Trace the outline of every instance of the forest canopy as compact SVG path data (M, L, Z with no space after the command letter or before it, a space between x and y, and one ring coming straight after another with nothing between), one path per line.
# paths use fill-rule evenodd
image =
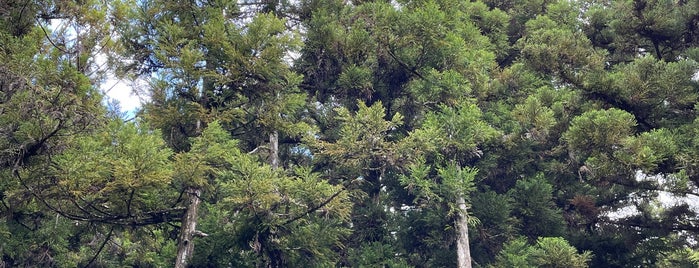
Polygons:
M639 267L699 267L699 4L699 0L558 0L486 1L338 0L112 0L0 0L0 267ZM131 82L144 101L138 109L124 111L110 98L107 80Z

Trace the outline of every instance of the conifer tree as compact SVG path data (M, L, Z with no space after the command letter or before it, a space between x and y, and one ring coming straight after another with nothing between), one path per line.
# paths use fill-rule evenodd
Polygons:
M697 135L699 1L610 1L588 0L463 1L449 0L344 1L340 0L264 1L204 0L34 1L0 0L0 164L0 266L69 266L346 267L694 267L697 262L696 198L699 194L699 143ZM101 83L111 76L142 81L137 89L147 101L128 123L103 101Z

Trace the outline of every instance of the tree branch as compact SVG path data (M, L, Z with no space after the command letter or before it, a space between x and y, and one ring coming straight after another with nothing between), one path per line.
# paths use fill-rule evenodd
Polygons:
M110 229L110 230L104 240L100 246L98 250L95 254L90 260L84 267L90 267L104 248L106 244L110 239L113 233L114 226L113 228L113 225Z
M37 18L34 18L38 25L39 25L45 36L53 47L66 54L72 54L60 47L55 43L53 41L48 34L44 27Z
M317 206L315 206L309 209L305 212L290 219L281 224L282 225L286 225L298 220L321 208L326 205L330 202L341 193L346 190L344 188L339 191L335 193Z

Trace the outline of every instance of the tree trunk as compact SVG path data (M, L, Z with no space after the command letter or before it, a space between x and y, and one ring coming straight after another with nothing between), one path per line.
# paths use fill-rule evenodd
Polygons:
M468 215L465 200L463 196L459 196L457 202L460 210L458 219L456 220L457 230L457 242L458 264L459 268L472 268L469 243L468 230Z
M279 144L278 137L278 130L277 132L276 130L269 134L270 152L270 164L273 169L277 169L279 166L279 155L278 142Z
M196 236L207 236L199 232L196 229L198 209L201 201L200 196L202 190L191 187L186 190L188 198L188 203L187 210L184 215L182 221L178 244L178 249L175 267L178 268L182 268L187 267L187 264L191 258L194 248L193 238Z

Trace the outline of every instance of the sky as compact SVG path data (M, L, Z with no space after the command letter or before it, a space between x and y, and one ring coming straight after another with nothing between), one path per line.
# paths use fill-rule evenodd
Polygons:
M106 81L101 84L100 88L105 93L105 97L111 100L115 100L119 102L121 110L121 112L132 114L141 107L142 103L148 99L144 96L138 96L133 89L138 86L139 82L137 81L131 81L124 79L119 79L112 73L108 73Z
M131 117L141 106L144 101L148 98L144 96L139 96L135 93L134 88L145 82L139 80L135 81L131 81L127 79L118 79L112 70L107 70L107 79L98 86L105 95L105 105L112 100L118 101L120 105L120 111L125 113ZM64 27L64 20L58 19L54 19L47 25L43 25L52 31L61 27ZM96 66L107 66L105 63L106 59L104 55L97 54L96 57ZM71 30L69 27L68 33L70 37Z

